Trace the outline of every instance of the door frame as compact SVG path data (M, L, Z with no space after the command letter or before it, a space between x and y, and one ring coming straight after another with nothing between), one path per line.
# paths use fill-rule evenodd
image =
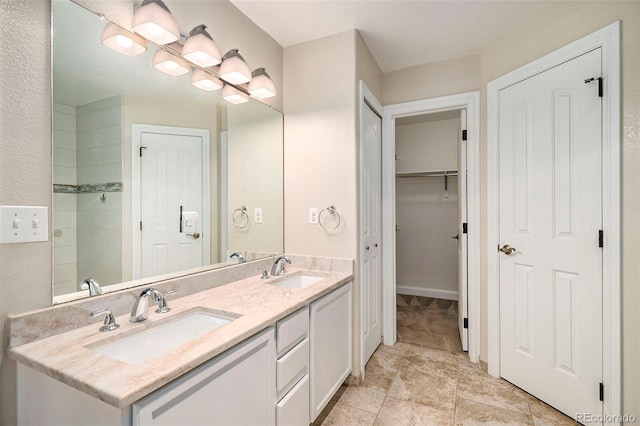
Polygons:
M503 89L597 48L602 48L602 73L604 88L602 107L603 120L602 127L603 139L602 162L604 247L603 252L603 359L604 415L619 415L621 408L621 305L620 292L621 260L621 186L620 175L621 171L620 108L620 22L618 21L488 83L487 90L488 119L487 126L487 227L487 305L488 339L488 373L500 378L499 258L498 246L499 242L499 92Z
M364 136L365 132L364 123L364 114L365 108L371 108L381 119L382 132L381 130L382 145L384 145L383 120L384 108L375 96L362 80L359 80L359 169L358 174L360 186L363 181L364 145ZM363 307L366 302L365 298L365 294L361 289L362 284L361 279L364 275L364 264L363 260L365 256L364 250L363 237L360 227L358 229L358 252L359 300L360 305L359 322L360 322L358 330L358 336L360 348L358 356L358 365L361 379L364 380L365 376L365 367L367 360L364 359L365 355L364 331L365 311ZM364 216L363 208L365 193L359 185L359 227ZM382 257L381 255L383 273L382 271L381 283L384 277L384 238L383 234L385 225L384 218L381 220L382 230ZM381 318L384 318L384 303L381 296ZM381 216L385 208L381 205ZM383 192L381 201L384 202L384 188ZM384 321L383 319L382 332L384 335ZM384 147L381 154L384 155ZM381 289L383 294L385 290Z
M385 345L393 345L396 341L396 278L395 211L396 205L395 182L395 119L399 118L438 112L463 109L467 110L467 179L468 267L468 315L469 357L472 362L478 363L480 353L480 179L480 154L479 145L480 137L479 114L480 93L475 91L441 97L384 106L383 124L382 159L383 191L382 199L383 211L382 254L383 274L383 333Z
M139 153L141 133L152 133L174 135L183 135L201 137L203 142L202 151L202 162L203 220L200 220L202 227L202 255L203 267L210 264L211 239L210 231L211 209L210 192L210 135L208 130L204 129L142 124L133 123L131 131L132 138L131 143L131 165L132 169L131 178L131 216L132 220L131 224L132 276L133 280L140 279L141 269L141 256L135 255L141 251L141 235L138 231L141 214L141 196L142 191L140 182L141 176L141 157Z

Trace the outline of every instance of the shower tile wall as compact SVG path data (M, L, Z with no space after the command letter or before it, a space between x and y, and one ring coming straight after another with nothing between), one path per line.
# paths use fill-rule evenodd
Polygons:
M54 261L54 285L56 295L76 290L77 282L76 221L76 194L70 193L54 193L53 200L53 239ZM57 184L76 185L76 111L74 107L58 104L53 104L53 182Z
M86 193L78 192L76 196L77 218L77 242L78 256L77 283L88 277L96 279L101 285L122 282L122 192L106 192L104 202L99 191ZM76 125L77 149L76 153L77 175L77 184L82 191L82 185L122 182L123 118L121 96L116 96L76 107Z

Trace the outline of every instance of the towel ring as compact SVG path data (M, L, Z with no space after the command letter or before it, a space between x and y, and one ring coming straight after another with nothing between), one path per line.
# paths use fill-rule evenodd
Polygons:
M341 223L341 217L334 205L329 206L329 207L322 209L318 215L318 222L321 227L328 233L334 233L339 227ZM337 217L337 224L333 228L329 228L324 224L322 219L322 215L325 211L332 215Z
M235 209L232 215L232 219L234 226L240 229L245 229L249 225L250 219L247 210L246 206L242 206L242 207Z

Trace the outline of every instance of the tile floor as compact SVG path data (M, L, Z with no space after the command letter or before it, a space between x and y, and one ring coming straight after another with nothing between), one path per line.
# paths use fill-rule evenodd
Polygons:
M466 353L462 352L457 329L457 302L419 297L397 295L398 343L392 347L381 345L376 351L366 367L366 379L360 386L343 385L313 425L396 425L575 425L576 422L504 380L491 377L469 361Z

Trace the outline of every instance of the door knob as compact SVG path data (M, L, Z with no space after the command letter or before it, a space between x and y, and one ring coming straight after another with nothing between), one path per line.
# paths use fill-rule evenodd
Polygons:
M197 233L190 234L186 234L187 236L197 240L198 239L200 238L200 233L196 232Z
M516 251L516 249L507 245L502 246L504 247L497 249L501 252L507 255L510 255Z

